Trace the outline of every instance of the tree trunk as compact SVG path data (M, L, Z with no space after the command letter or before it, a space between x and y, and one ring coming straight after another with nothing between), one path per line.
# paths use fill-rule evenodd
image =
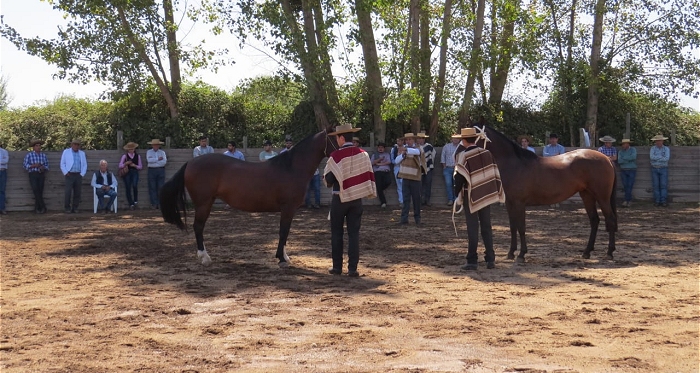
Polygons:
M477 15L474 32L474 39L470 58L469 69L463 101L460 110L458 119L460 128L466 126L469 122L469 113L474 87L476 77L480 65L481 55L481 44L484 22L485 0L478 0Z
M452 26L452 0L446 0L444 5L443 24L441 35L439 61L439 66L437 83L429 128L429 134L430 138L434 138L437 133L439 125L439 116L441 109L443 98L446 74L447 53L448 49L448 42Z
M176 24L174 20L172 0L164 0L163 3L165 18L165 22L167 41L168 56L169 60L171 81L171 91L173 99L178 107L179 96L181 89L180 57L177 38L176 35Z
M317 55L320 61L321 73L320 79L326 92L327 103L333 108L333 113L340 109L339 98L337 91L335 79L332 74L331 59L328 51L327 32L323 15L323 10L318 0L312 0L312 8L315 22L315 33L317 44Z
M121 6L116 6L119 18L129 40L137 51L140 58L146 65L162 94L170 111L170 119L177 119L179 116L179 111L177 103L170 90L167 84L159 74L156 68L151 60L148 56L145 50L145 46L141 43L135 35L126 17L124 10Z
M432 79L431 76L431 71L430 25L430 5L428 0L421 0L420 5L420 61L421 65L420 74L421 110L420 111L421 121L425 118L429 116L430 111L430 92Z
M490 74L490 88L489 103L496 107L500 107L512 60L515 22L520 5L520 1L510 1L501 9L502 19L504 23L503 29L499 36L497 33L497 44L493 45L497 52L493 57L493 62Z
M411 87L414 92L418 93L420 90L420 47L420 0L411 0L410 3L409 16L411 27L411 40L409 54L411 70L410 74L411 78ZM420 129L420 106L412 108L410 125L412 133L417 133Z
M385 122L382 117L381 107L383 103L384 91L375 40L373 31L371 13L371 2L364 0L355 0L355 9L358 21L360 43L362 47L366 76L366 85L372 109L373 125L375 135L378 142L386 142L386 127Z
M565 102L565 124L568 123L570 131L570 136L571 146L574 146L575 140L574 122L571 116L571 107L573 107L572 96L573 56L574 35L576 24L576 16L577 0L573 0L572 2L569 21L569 28L567 38L567 47L564 84Z
M592 139L592 145L597 137L596 130L599 93L598 91L600 68L599 64L600 60L603 29L603 23L605 12L605 0L596 0L594 20L593 35L590 64L591 72L590 72L587 104L586 127Z

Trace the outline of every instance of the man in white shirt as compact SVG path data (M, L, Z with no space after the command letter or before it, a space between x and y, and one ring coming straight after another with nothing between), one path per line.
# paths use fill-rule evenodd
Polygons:
M95 192L98 198L98 211L102 211L106 214L111 210L115 199L117 196L116 190L118 181L112 172L108 171L108 164L106 160L100 160L99 165L99 170L94 173L92 177L91 186L95 188ZM109 200L106 206L104 206L104 197L109 196Z
M62 154L60 165L61 170L65 177L64 208L64 213L79 213L78 207L81 197L81 191L82 179L87 171L87 162L85 153L80 149L81 143L81 139L73 139L70 144L70 148L65 149ZM72 204L71 201L71 194L72 196Z
M199 139L199 143L200 145L194 148L193 153L193 157L195 158L201 155L214 153L214 148L208 145L208 140L207 136L200 136Z
M159 201L158 192L165 182L165 170L164 168L167 162L167 158L166 153L159 147L164 144L158 139L154 139L147 143L153 147L149 149L146 154L148 165L148 186L150 202L153 209L159 209Z

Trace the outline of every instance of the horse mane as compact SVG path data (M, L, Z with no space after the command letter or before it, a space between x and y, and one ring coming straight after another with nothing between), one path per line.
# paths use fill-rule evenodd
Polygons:
M489 126L484 126L490 131L489 135L493 135L499 138L500 142L511 145L513 153L520 159L537 159L538 157L535 153L529 150L523 148L518 144L514 141L509 138L504 134Z
M308 151L312 150L312 142L316 134L311 134L306 137L293 146L291 149L270 159L267 161L273 165L284 168L288 168L292 167L294 160L299 157L304 157L308 156Z

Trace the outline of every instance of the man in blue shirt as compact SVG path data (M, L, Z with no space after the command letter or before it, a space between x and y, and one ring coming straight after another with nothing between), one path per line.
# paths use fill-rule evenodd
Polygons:
M245 161L245 157L243 153L236 149L236 145L235 141L229 141L227 145L227 151L223 154L233 158Z
M453 190L453 177L455 166L455 159L454 155L460 141L460 134L452 135L451 141L444 146L441 153L441 162L443 169L443 176L445 181L446 191L448 199L447 205L452 206L455 198Z
M655 201L653 205L667 207L668 164L670 157L670 149L664 145L664 140L668 139L660 134L651 138L655 145L650 150L650 157L652 180L654 199Z
M563 154L567 151L565 149L562 145L558 144L558 135L555 133L551 133L549 137L549 144L543 148L543 157L549 157L558 155Z
M622 205L624 207L630 207L632 196L632 191L636 176L637 164L636 166L637 153L636 149L630 146L631 139L621 139L621 150L618 151L617 160L621 170L620 174L624 189L625 195L625 199Z

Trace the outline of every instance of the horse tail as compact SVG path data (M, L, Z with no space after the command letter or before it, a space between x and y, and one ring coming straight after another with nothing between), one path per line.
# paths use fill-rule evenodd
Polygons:
M618 223L617 218L618 216L616 206L616 195L617 181L617 177L614 166L613 167L613 186L610 199L610 203L613 215L615 220L614 223L614 232L617 232Z
M186 195L185 190L184 175L187 164L186 162L172 178L165 183L159 191L160 207L163 218L165 222L176 225L180 230L186 230L186 226L181 216L181 210L186 220Z

